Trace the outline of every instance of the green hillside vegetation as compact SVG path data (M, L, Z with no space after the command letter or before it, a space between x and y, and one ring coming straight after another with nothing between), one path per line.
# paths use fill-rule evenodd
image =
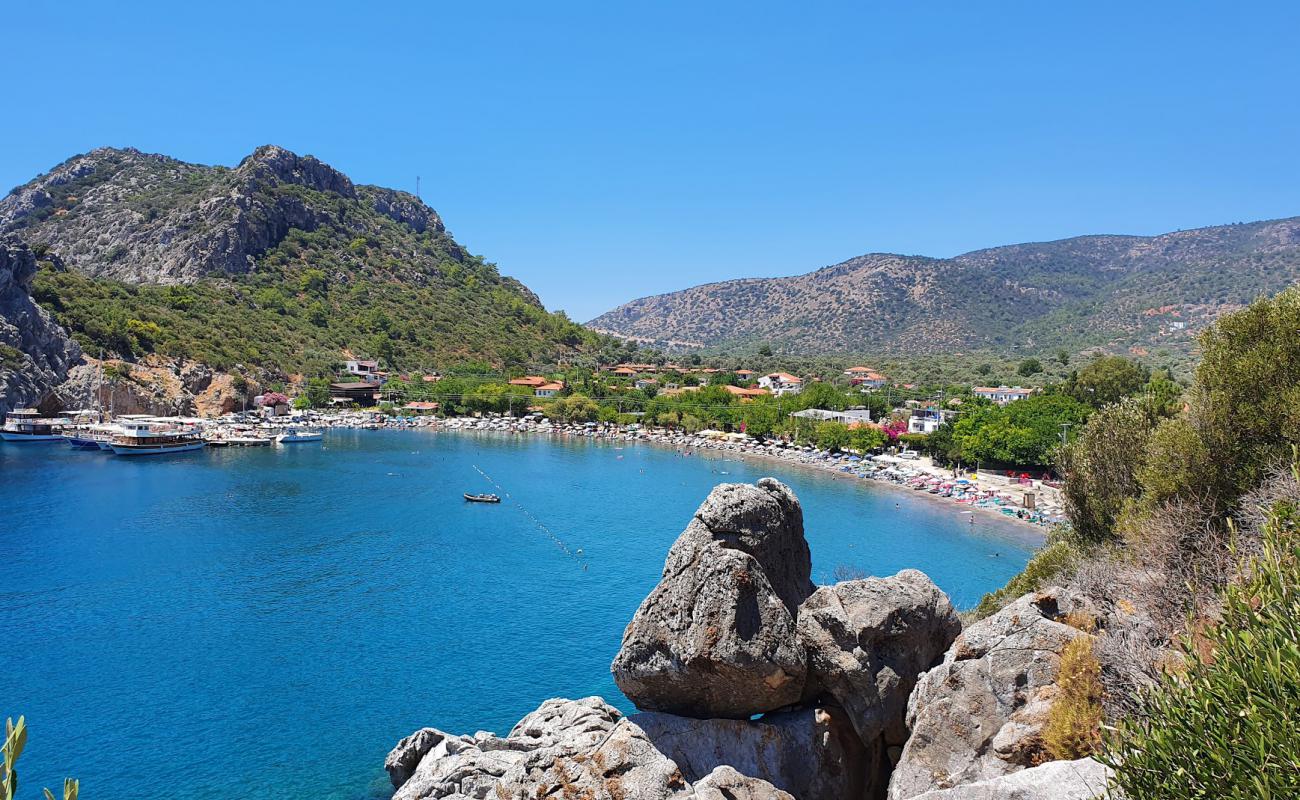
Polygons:
M388 260L381 250L338 231L319 229L311 233L295 230L247 276L230 279L205 279L189 285L141 285L88 276L45 262L33 283L33 294L86 350L134 358L151 352L197 360L224 371L239 365L263 367L288 374L332 374L346 351L373 358L399 369L414 369L483 358L505 367L554 360L581 347L597 347L601 338L559 314L550 313L528 302L488 264L473 256L447 265L445 274L415 287L380 273ZM375 270L351 269L364 265Z
M1155 416L1173 413L1183 388L1160 373L1152 375L1140 365L1117 356L1094 360L1036 395L1001 407L972 395L968 386L893 388L865 393L847 385L844 379L812 381L799 394L742 398L727 391L721 384L743 385L734 372L724 370L709 376L670 371L658 373L658 380L694 389L677 393L635 389L631 380L577 366L547 375L567 385L559 399L534 399L530 388L508 385L502 375L464 373L449 376L436 383L389 381L383 392L394 403L419 400L439 402L443 414L499 413L521 415L534 406L565 422L636 422L693 432L708 429L746 433L759 438L780 437L834 451L870 452L888 444L899 444L929 452L942 461L970 467L1052 469L1061 443L1076 436L1084 423L1115 391L1132 396ZM907 433L907 412L896 409L907 404L937 404L958 414L930 435ZM791 417L804 409L832 410L867 409L876 425L866 426ZM322 387L317 402L326 402Z

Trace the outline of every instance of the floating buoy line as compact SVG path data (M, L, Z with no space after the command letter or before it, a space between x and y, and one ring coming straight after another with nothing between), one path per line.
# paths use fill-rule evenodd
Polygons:
M588 566L583 549L579 548L571 548L544 523L518 501L493 478L476 465L471 466L488 482L495 488L500 496L509 502L525 516L555 544L564 554L572 559L580 566L583 571L588 571Z

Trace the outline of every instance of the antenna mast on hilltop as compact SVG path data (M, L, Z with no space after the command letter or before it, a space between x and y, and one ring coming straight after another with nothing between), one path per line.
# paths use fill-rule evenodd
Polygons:
M415 194L418 200L420 196L420 176L416 175L416 189Z

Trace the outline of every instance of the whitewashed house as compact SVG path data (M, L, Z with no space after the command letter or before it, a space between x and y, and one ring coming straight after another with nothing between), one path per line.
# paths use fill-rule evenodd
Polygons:
M766 389L774 396L780 396L788 394L796 394L803 390L803 380L787 373L779 372L765 375L758 379L759 387Z
M1033 394L1033 390L1017 387L998 386L1000 387L974 387L972 391L975 396L985 398L999 405L1005 405L1011 402L1024 399Z

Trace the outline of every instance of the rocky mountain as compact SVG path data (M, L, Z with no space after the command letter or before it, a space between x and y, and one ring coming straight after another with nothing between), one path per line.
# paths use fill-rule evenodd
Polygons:
M81 357L81 350L30 296L30 284L37 270L36 258L30 249L16 238L0 238L0 413L37 404L49 395L50 391L65 379L69 370Z
M901 355L977 349L1044 351L1058 347L1130 349L1189 346L1196 332L1222 313L1300 281L1300 217L1189 230L1155 236L1090 236L981 250L946 259L871 253L799 276L725 281L632 301L588 322L592 329L644 340L690 342L714 348L737 348L763 343L792 354L875 353Z
M70 159L0 199L0 232L25 242L38 262L31 293L85 349L134 362L152 356L224 370L256 368L283 376L327 374L348 354L379 358L395 369L433 367L469 359L498 365L569 356L598 338L560 315L548 313L530 290L456 243L435 211L409 193L353 183L347 176L316 159L264 145L233 168L192 164L135 150L103 148Z

